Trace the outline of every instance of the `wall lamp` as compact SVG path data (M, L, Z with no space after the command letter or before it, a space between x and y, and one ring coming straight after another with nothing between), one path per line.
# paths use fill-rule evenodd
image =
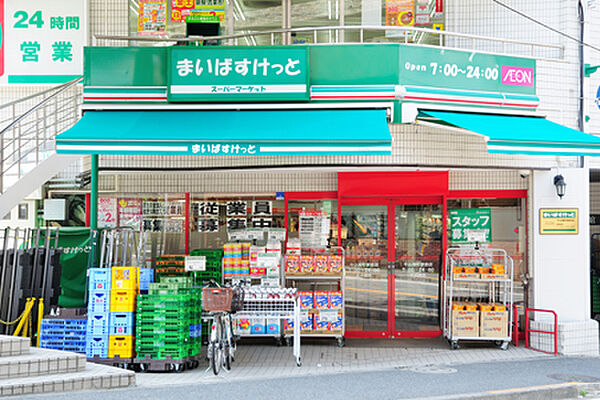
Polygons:
M566 189L567 184L566 183L563 176L559 174L554 177L554 184L556 191L556 192L560 199L565 195Z

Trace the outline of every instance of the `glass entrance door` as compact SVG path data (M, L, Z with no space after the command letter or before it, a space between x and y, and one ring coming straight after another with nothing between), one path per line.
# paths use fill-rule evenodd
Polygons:
M394 229L392 289L394 297L394 337L406 336L415 337L438 336L440 328L440 274L442 266L443 228L443 208L441 204L403 204L395 201L393 205L393 225Z
M431 337L440 335L440 272L442 268L443 234L443 207L440 199L412 198L403 200L363 200L343 201L341 208L340 241L346 252L346 278L345 283L346 331L347 337Z
M389 298L390 286L388 265L389 255L388 239L389 241L389 204L354 204L342 206L341 211L341 225L340 232L341 244L346 250L345 309L346 336L351 337L390 337L390 332L389 326L390 306Z

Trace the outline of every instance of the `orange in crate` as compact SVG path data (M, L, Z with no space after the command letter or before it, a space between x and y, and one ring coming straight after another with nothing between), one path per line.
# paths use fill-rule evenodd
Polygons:
M460 311L464 310L465 305L462 303L453 303L452 306L452 310L455 310Z
M492 311L493 306L489 304L483 303L477 303L478 306L481 312L482 311L486 312L488 311Z
M461 267L453 267L453 273L461 273L463 272L463 268Z
M109 335L109 346L108 357L111 358L119 357L122 358L130 358L134 357L134 335Z
M474 267L464 267L463 270L464 268L464 273L475 273L476 268Z
M465 305L464 306L466 311L477 311L477 304L471 303L465 303Z
M110 312L132 312L136 311L136 300L137 290L115 290L111 290L110 308Z
M489 274L490 272L490 268L484 267L478 267L478 272L480 273Z

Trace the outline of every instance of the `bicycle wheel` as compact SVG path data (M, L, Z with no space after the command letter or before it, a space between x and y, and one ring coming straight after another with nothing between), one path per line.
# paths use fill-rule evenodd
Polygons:
M227 370L231 370L232 356L232 333L230 328L229 319L223 321L222 332L223 354L224 361L223 359L224 366Z
M219 342L214 342L212 343L211 344L211 367L213 371L214 375L218 375L220 371L222 363L223 363L222 356L222 351L221 346Z

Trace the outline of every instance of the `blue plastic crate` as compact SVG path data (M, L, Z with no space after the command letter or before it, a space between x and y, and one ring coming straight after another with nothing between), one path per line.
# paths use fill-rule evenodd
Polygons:
M135 321L134 316L136 315L132 312L111 312L109 319L109 335L135 335Z
M41 330L48 329L64 329L65 320L63 319L52 319L44 318L46 319L42 319L41 326Z
M91 292L97 290L106 291L110 291L111 281L111 268L92 268L88 270L88 290Z
M49 348L61 350L64 345L64 338L56 339L58 338L41 338L40 341L40 347L45 348Z
M44 335L52 335L63 336L65 332L63 328L59 328L51 326L52 327L46 327L42 325L40 334L43 338Z
M88 335L86 343L86 358L94 358L94 356L98 356L100 358L108 358L108 352L109 344L108 335L96 335L90 336Z
M86 352L86 346L85 342L81 345L69 345L65 344L64 348L63 346L63 351L67 351L72 352L85 354Z
M150 283L154 282L154 270L151 268L142 268L140 269L140 273L139 286L140 292L144 294L148 292Z
M98 291L96 290L89 293L88 310L88 314L93 313L95 314L100 313L105 313L109 312L110 308L110 291Z
M87 335L90 336L104 335L108 335L109 331L109 313L108 312L104 313L92 313L88 314L87 329Z

